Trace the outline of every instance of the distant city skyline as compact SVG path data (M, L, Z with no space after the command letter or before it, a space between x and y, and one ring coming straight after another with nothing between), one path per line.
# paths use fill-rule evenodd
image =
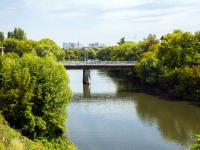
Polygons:
M97 42L93 43L90 43L86 45L84 45L79 42L63 42L62 49L67 50L65 49L75 48L79 49L80 48L91 48L89 47L94 48L102 48L103 46L107 46L105 44Z
M148 36L148 34L155 34L159 38L163 35L174 32L173 30L178 29L185 31L193 32L200 30L200 0L122 0L86 0L82 1L76 0L72 1L68 0L0 0L0 15L1 13L0 31L4 32L5 38L8 31L12 31L15 27L23 29L29 39L38 40L45 38L53 39L61 48L63 41L81 41L83 45L96 42L103 43L106 45L117 45L117 43L123 36L128 41L139 41Z

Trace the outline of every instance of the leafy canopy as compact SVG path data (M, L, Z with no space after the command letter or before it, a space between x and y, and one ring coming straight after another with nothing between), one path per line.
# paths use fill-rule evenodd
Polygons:
M20 58L15 55L10 54L9 56L0 57L0 82L1 86L0 91L0 108L5 117L11 125L18 129L20 129L23 134L32 139L42 137L54 137L61 136L65 132L66 128L64 124L66 117L66 108L72 95L72 93L68 85L69 83L69 79L66 73L66 71L62 64L58 64L50 57L46 57L42 58L29 54L24 55Z

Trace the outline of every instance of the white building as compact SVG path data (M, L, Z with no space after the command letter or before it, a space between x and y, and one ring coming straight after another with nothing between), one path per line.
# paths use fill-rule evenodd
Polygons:
M76 42L78 43L70 42L63 42L63 50L73 48L77 48L77 49L85 47L81 44L82 43Z
M94 48L101 48L105 46L105 44L103 44L96 42L98 43L91 43L90 42L89 47Z

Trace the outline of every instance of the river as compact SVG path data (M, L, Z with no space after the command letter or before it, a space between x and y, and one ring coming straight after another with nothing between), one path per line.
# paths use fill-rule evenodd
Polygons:
M82 70L69 70L68 73L70 80L70 86L73 92L74 96L68 107L68 118L65 125L67 126L70 140L77 146L79 150L157 150L185 150L189 148L194 144L195 140L194 134L200 133L200 108L196 105L190 102L164 99L159 96L153 94L150 89L144 87L139 85L133 81L120 76L118 73L109 73L106 71L91 70L91 84L90 86L82 84Z

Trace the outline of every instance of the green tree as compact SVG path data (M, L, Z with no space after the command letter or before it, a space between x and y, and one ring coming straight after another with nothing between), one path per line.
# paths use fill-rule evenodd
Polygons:
M119 42L116 43L119 45L121 45L125 43L125 37L122 37Z
M107 61L111 60L111 53L113 49L113 47L104 47L97 52L97 57L98 59L103 61L107 60Z
M14 35L14 33L10 31L9 31L7 35L7 38L15 38Z
M123 44L118 46L113 47L113 50L111 54L112 58L111 56L111 60L116 61L134 61L138 59L142 51L142 49L135 43L129 42L127 42Z
M35 47L35 51L37 55L37 56L42 57L49 56L53 57L53 53L51 51L51 46L49 45L38 45Z
M6 55L0 58L0 82L1 86L0 91L0 108L3 114L10 124L12 126L20 130L26 136L33 139L43 137L50 139L56 137L62 136L62 135L66 130L65 124L66 114L66 108L72 95L72 93L69 87L69 79L66 73L66 71L62 64L56 63L51 57L47 57L41 58L30 54L26 54L20 58L15 56L11 58Z
M35 48L36 54L41 57L49 56L53 57L56 61L61 61L65 59L65 53L54 41L47 38L43 39L41 39L41 40L37 42L37 46Z
M137 75L141 80L143 83L147 83L152 85L156 85L158 84L158 80L160 73L161 75L162 69L162 64L159 59L156 58L156 54L153 52L148 52L144 54L143 53L143 58L141 60L137 62L135 68L136 66L136 71Z
M158 50L157 57L159 59L163 59L163 65L168 67L169 69L173 69L177 67L179 68L183 67L187 65L191 66L196 64L197 60L199 60L200 57L198 49L195 47L199 45L194 46L195 36L189 32L183 32L180 30L173 30L175 31L171 34L166 34L168 35L164 36L163 41L160 46Z
M158 41L160 40L156 39L156 35L154 34L149 34L146 38L145 37L143 41L145 45L144 46L144 52L149 51L151 46L155 44L158 44L160 42Z
M8 38L13 38L19 40L26 40L27 38L26 37L26 33L24 32L25 31L20 28L15 28L14 31L11 32L10 30L8 33Z
M75 58L75 54L74 56L73 50L68 49L66 50L65 51L65 59L68 61L74 60Z
M0 32L0 41L3 41L4 39L4 33L2 32Z
M88 59L96 59L96 52L93 48L89 48L87 51L88 55Z
M29 40L25 40L23 41L11 38L8 38L4 40L3 43L3 44L5 48L5 53L9 52L13 52L19 55L20 56L21 56L26 53L33 53L34 55L34 48L35 44L34 41Z

